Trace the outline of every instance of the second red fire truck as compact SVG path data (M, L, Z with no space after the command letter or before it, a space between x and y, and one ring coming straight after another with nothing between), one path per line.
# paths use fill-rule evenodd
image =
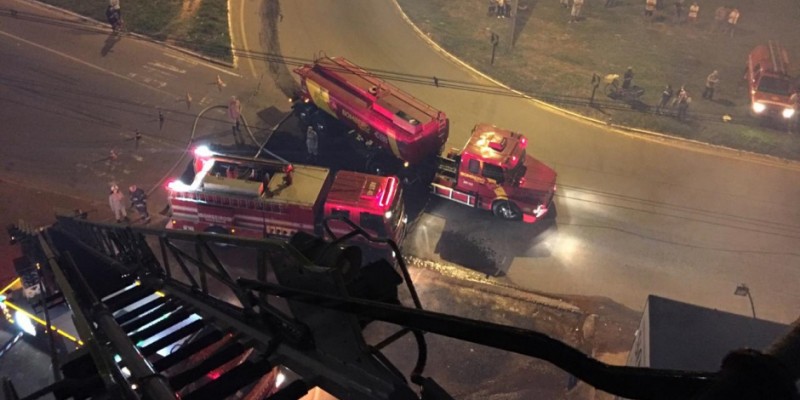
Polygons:
M302 121L324 131L326 124L342 124L354 134L357 140L373 148L382 149L407 165L424 165L426 160L431 160L433 173L420 175L430 177L430 189L433 194L468 206L492 211L495 216L509 220L520 220L531 223L536 221L552 210L552 202L556 187L556 172L525 152L528 142L524 135L487 124L477 124L463 149L441 154L449 132L449 122L444 112L437 110L343 58L324 57L295 70L300 77L301 94L294 105Z
M202 145L195 150L194 176L190 183L177 180L168 183L169 194L168 198L172 213L168 228L236 235L258 238L273 237L288 239L294 234L300 231L322 237L327 237L323 224L326 218L336 216L346 217L374 236L392 239L397 243L401 242L405 233L406 217L399 180L392 176L379 176L347 171L334 172L322 167L287 164L275 161L219 154ZM327 223L337 237L349 232L353 229L341 221L333 219Z

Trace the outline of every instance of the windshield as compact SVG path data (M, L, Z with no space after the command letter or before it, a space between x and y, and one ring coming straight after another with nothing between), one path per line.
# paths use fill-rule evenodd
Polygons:
M525 164L526 154L525 150L521 150L514 155L518 158L515 166L508 170L507 174L509 178L509 182L513 182L515 185L519 185L520 179L524 176L526 172L526 168Z
M789 96L791 92L790 81L785 79L776 78L776 77L765 76L760 79L758 87L759 92L767 93L785 96Z

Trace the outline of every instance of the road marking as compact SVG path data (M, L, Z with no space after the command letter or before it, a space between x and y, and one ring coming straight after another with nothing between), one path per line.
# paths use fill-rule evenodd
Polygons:
M98 66L61 52L31 41L22 38L4 31L0 31L0 34L32 46L62 57L74 62L108 74L131 82L166 95L175 96L175 95L169 92L138 81L129 77Z
M239 24L242 43L243 48L244 52L249 53L249 46L248 46L244 30L244 11L245 7L243 2L240 8L240 22ZM254 78L258 77L256 69L251 57L244 57L247 59L252 75ZM237 56L235 51L232 52L234 59L234 65L236 65ZM228 32L233 32L230 28ZM229 20L229 26L230 24L230 18Z
M241 77L241 75L223 68L217 66L213 64L186 57L181 54L175 54L164 52L161 54L176 60L184 62L193 66L201 65L235 77Z
M180 73L181 74L185 74L186 70L185 69L181 69L175 66L170 65L161 63L161 62L156 61L154 62L148 62L147 65L157 68L163 69L172 72Z
M147 71L151 73L170 78L174 78L176 76L175 75L166 71L152 67L148 65L143 65L142 68Z

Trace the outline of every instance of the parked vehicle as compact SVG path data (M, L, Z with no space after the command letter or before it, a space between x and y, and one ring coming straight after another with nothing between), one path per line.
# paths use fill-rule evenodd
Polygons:
M342 125L354 133L356 140L372 146L375 155L372 159L392 159L400 161L407 167L429 167L430 173L419 174L433 194L468 206L492 211L495 216L508 220L520 220L532 223L544 216L551 208L556 185L556 172L526 153L527 139L524 135L483 123L476 125L469 140L462 150L452 150L442 156L443 147L449 134L449 122L445 113L430 106L342 58L326 58L294 70L300 77L302 92L295 100L295 110L303 122L316 125L320 132L341 130Z
M373 236L392 239L399 244L404 238L407 219L405 213L401 186L397 177L369 175L350 171L340 171L334 174L329 169L313 166L287 164L282 162L215 153L204 145L194 150L193 177L189 183L178 180L170 181L168 199L172 213L168 228L244 236L257 238L272 237L287 239L299 231L328 238L324 225L327 218L335 216L347 217ZM349 232L353 229L340 220L327 220L329 228L338 237Z
M752 114L763 117L770 117L787 120L793 117L795 112L794 105L790 98L796 89L793 78L789 74L789 60L787 51L777 42L771 41L766 45L758 45L749 54L746 66L745 78L748 84Z

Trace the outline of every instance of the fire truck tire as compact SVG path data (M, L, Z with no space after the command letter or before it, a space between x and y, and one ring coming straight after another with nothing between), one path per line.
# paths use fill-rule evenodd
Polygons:
M508 201L504 200L498 200L493 203L492 207L492 211L495 216L507 220L518 220L522 218L522 213L520 209L514 204Z

